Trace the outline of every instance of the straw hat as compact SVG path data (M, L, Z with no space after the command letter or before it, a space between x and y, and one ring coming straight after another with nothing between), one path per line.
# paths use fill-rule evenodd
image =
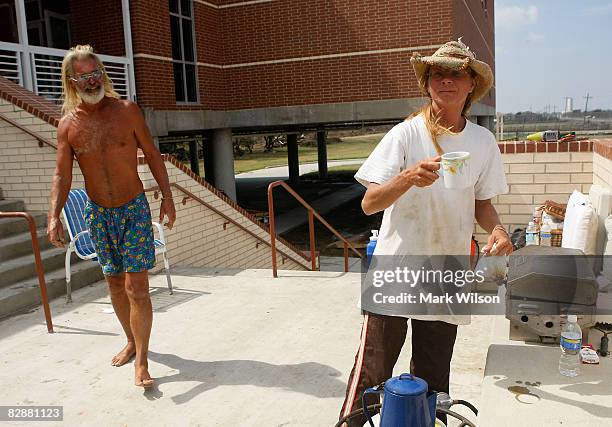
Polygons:
M417 52L414 53L410 60L415 72L419 86L425 95L429 95L427 91L427 71L430 66L436 66L453 69L462 69L471 68L476 74L475 83L475 87L472 93L472 103L481 98L489 91L493 83L493 73L489 65L476 59L474 53L459 39L456 41L451 41L444 44L432 56L422 56Z

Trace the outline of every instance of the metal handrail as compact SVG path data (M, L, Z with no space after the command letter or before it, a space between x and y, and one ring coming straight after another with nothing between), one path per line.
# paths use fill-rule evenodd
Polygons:
M192 199L214 212L218 215L247 233L265 245L272 247L272 244L256 234L249 230L241 224L223 213L211 205L176 183L170 183L169 185L182 192L186 196L182 200L182 204L185 205L188 199ZM159 186L149 187L143 190L146 192L154 192L154 198L157 199L161 190ZM299 261L284 252L279 250L280 253L285 257L301 265ZM308 259L302 255L305 260ZM226 225L224 224L224 230Z
M311 270L316 271L315 245L314 228L314 219L315 217L331 232L339 239L344 242L344 271L348 273L348 249L350 245L351 250L357 254L360 259L363 255L357 251L351 243L338 232L324 219L315 211L313 207L309 204L286 183L281 180L269 183L268 190L269 224L270 232L270 238L272 253L272 263L273 277L277 279L276 251L275 238L276 234L275 229L274 206L273 195L273 189L278 186L282 187L308 210L310 251L311 259Z
M0 212L0 218L23 218L27 220L29 227L38 278L41 296L48 332L53 334L53 328L50 308L48 298L43 266L40 253L40 247L36 230L36 224L34 218L29 213L23 212Z
M5 121L36 139L38 142L40 148L44 145L47 145L55 149L58 147L50 141L41 136L35 132L28 129L17 122L13 120L1 113L0 114L0 119Z

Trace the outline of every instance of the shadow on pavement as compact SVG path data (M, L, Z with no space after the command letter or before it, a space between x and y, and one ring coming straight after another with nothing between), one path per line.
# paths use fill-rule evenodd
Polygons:
M341 373L332 367L314 362L309 362L290 365L276 365L264 362L249 360L200 361L185 359L172 354L166 354L149 351L150 360L162 364L178 371L176 374L155 379L157 386L173 382L190 382L195 381L200 383L188 391L172 397L173 402L177 404L186 403L200 394L220 386L229 385L250 385L288 390L321 398L335 398L344 396L346 384L338 379ZM158 390L150 397L155 398L161 396L162 392Z

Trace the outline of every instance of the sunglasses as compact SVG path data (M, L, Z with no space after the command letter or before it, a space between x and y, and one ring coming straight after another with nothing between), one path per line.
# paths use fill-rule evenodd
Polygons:
M97 81L101 80L104 74L103 70L97 69L90 73L84 74L82 74L76 77L71 77L70 80L80 85L82 85L86 84L89 80L89 79L93 79Z

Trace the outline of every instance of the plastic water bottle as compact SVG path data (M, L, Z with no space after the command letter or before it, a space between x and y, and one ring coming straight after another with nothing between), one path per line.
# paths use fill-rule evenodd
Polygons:
M540 233L540 245L543 246L552 246L551 242L552 234L552 230L549 224L545 223L541 226Z
M537 225L532 221L530 221L528 226L526 230L526 246L533 245L538 245L540 244L539 233Z
M567 315L567 322L561 333L560 341L560 345L562 353L559 362L559 370L560 374L570 377L576 377L579 373L580 358L579 353L581 348L582 338L582 332L580 327L577 323L577 315Z
M370 236L370 240L366 248L367 264L369 267L371 260L372 256L377 243L378 237L378 230L371 230L372 236Z

